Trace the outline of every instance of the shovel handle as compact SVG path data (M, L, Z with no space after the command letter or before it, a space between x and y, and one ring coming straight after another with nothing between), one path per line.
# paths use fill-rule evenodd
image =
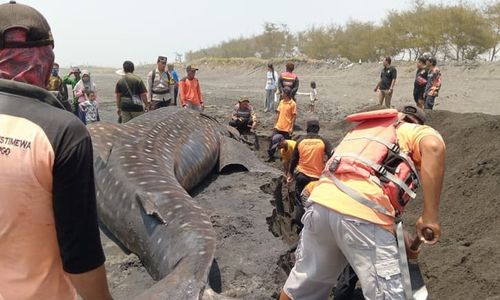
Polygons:
M419 248L422 242L422 241L417 235L410 247L411 250L414 251L418 251ZM429 228L425 228L423 231L423 234L426 240L432 240L434 235L433 231Z

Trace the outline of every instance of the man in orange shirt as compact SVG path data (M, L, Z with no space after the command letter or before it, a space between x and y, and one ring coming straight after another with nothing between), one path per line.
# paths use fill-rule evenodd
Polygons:
M413 106L404 108L403 112L393 117L394 110L376 112L392 116L382 118L359 125L358 130L351 131L337 147L334 154L327 164L321 178L309 197L310 204L302 219L304 226L296 253L296 263L287 280L280 296L280 300L327 299L338 276L349 262L359 277L365 299L400 299L411 298L411 289L404 263L405 252L401 248L404 242L397 243L395 231L401 242L402 230L399 220L402 211L393 200L400 201L406 198L399 196L395 198L388 188L396 175L406 166L416 167L420 169L420 182L423 189L423 211L416 224L418 238L429 244L434 244L440 239L441 233L439 222L439 203L444 174L445 145L440 135L433 129L422 124L421 119L426 117L424 111ZM376 165L365 159L371 155L375 157L380 152L373 150L382 148L392 152L386 152L383 164L384 168L378 168L378 173L369 171ZM372 135L373 132L379 132L383 128L397 144L391 144L382 135ZM399 161L393 174L387 169L397 156ZM364 149L358 157L351 149ZM405 180L399 191L408 194L404 188ZM425 234L429 230L433 231L431 235ZM377 177L388 181L377 181ZM394 123L396 117L398 122Z
M324 168L324 163L332 151L330 143L318 134L320 129L319 121L315 119L307 120L307 135L299 139L296 144L288 173L287 182L292 182L292 175L297 169L297 173L295 177L295 191L296 197L295 202L299 212L296 216L297 221L300 221L304 210L301 200L301 194L305 186L312 181L317 181L321 175Z
M0 210L0 300L61 299L76 300L78 294L85 300L104 300L111 299L108 289L104 264L105 259L98 230L93 166L92 143L86 127L72 114L64 109L63 105L51 94L45 90L54 61L53 40L49 24L41 14L31 7L10 1L10 3L0 5Z
M272 137L277 134L281 134L286 140L291 139L291 136L295 122L297 112L296 103L292 100L291 95L292 89L286 86L283 90L283 98L280 102L276 111L276 120L271 139L272 141ZM270 142L268 152L268 161L274 161L274 155L276 148Z
M195 78L196 72L199 69L192 65L186 66L187 76L180 80L178 84L179 88L179 95L182 107L189 108L198 111L202 111L204 107L204 103L201 92L199 81Z

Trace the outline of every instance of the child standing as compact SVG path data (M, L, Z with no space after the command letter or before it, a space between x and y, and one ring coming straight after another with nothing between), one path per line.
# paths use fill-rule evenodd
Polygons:
M314 81L311 81L310 85L311 89L310 96L310 100L309 111L313 113L315 108L315 102L318 101L317 95L316 84Z
M100 119L98 109L98 103L97 101L95 92L91 91L88 93L88 97L86 101L82 102L79 104L80 108L81 111L85 112L85 118L86 124L94 123L95 122L100 121Z
M310 84L311 90L309 93L304 93L298 92L297 95L306 95L310 96L309 112L313 113L314 111L315 106L315 102L318 101L317 95L316 84L313 80Z

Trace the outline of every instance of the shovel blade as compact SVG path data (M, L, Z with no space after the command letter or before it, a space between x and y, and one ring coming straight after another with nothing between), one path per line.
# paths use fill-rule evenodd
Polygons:
M409 272L410 274L412 291L414 300L426 300L428 296L428 292L419 266L417 261L409 260Z

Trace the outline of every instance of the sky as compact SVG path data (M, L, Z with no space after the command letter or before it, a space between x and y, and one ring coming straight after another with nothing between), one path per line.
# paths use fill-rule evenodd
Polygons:
M22 0L17 2L32 6L41 12L49 22L55 41L56 60L62 67L75 66L80 64L119 68L124 60L132 60L135 64L156 63L157 55L166 55L170 62L174 61L175 53L182 53L215 45L226 40L243 36L249 36L261 33L265 22L285 23L293 33L315 26L334 24L343 24L350 20L380 22L392 10L404 10L410 8L413 0L349 0L345 1L331 0L244 0L191 0L187 1L157 0L126 1L106 0ZM469 2L478 4L485 0L470 0ZM447 0L438 2L453 3L458 1Z

